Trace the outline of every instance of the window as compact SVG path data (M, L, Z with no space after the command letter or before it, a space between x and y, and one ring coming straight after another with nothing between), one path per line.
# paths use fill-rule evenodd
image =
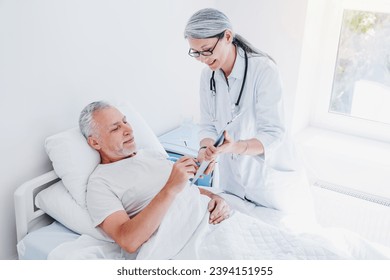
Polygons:
M304 75L300 77L303 89L307 92L305 98L310 99L312 104L308 112L310 125L377 140L390 142L390 2L386 0L373 0L369 1L353 0L309 0L304 43L306 47L303 52L302 67Z
M337 113L379 122L390 124L390 14L367 11L351 10L346 9L343 13L343 17L339 39L337 58L334 71L332 91L329 106L329 113Z

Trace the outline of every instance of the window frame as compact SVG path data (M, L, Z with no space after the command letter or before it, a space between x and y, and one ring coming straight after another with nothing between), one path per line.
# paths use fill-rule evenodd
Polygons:
M337 61L337 56L339 44L339 40L344 10L359 10L386 13L390 13L390 2L385 0L370 0L370 2L358 0L331 0L333 1L322 0L323 9L315 8L317 13L321 10L324 14L315 16L311 16L312 21L317 19L317 23L308 21L306 24L314 24L317 28L318 35L310 34L318 37L309 39L319 49L316 51L311 51L310 67L312 68L310 82L311 95L312 102L309 120L310 125L317 127L338 131L344 133L373 139L388 142L390 142L390 125L372 120L363 119L358 117L329 112L329 105L331 98L335 66ZM318 4L318 0L312 0ZM312 3L312 8L315 4L316 3ZM308 12L311 12L309 6Z

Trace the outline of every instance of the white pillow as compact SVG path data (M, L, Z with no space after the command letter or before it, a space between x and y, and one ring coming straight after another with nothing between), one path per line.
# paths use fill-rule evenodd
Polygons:
M83 208L79 205L76 202L71 196L64 186L63 182L60 181L38 193L35 200L35 205L56 220L73 231L79 234L87 234L93 237L101 240L112 241L112 239L108 236L98 227L95 228L93 225L87 209Z
M58 176L62 179L64 185L74 199L81 207L86 208L86 186L90 175L100 162L100 157L98 152L89 146L86 140L81 133L78 127L76 127L54 135L47 138L45 142L45 149L53 165L54 170ZM133 129L137 148L146 148L156 150L168 156L157 137L141 116L135 109L128 105L123 105L117 107L126 117Z
M100 156L98 152L89 146L86 140L77 127L62 132L47 138L45 142L45 149L51 161L56 174L61 178L66 188L74 199L81 207L86 208L85 195L88 178L100 161Z

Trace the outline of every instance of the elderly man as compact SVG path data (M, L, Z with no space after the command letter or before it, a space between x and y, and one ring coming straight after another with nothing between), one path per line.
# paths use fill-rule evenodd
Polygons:
M187 186L189 179L193 177L198 167L196 160L186 156L181 158L174 164L163 155L154 151L142 150L137 150L132 128L124 116L119 110L107 103L100 101L91 103L82 110L79 121L80 129L91 147L98 151L101 157L101 162L90 176L87 189L87 204L89 212L95 226L99 226L105 232L124 249L131 253L136 252L143 243L147 241L158 228L163 218L176 196ZM203 189L199 189L201 193L211 198L208 207L210 214L209 223L216 224L229 217L230 208L221 197Z

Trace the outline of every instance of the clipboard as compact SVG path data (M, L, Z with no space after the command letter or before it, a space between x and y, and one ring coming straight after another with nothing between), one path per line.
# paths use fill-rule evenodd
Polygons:
M233 118L233 119L229 121L226 125L221 131L218 135L213 145L215 147L222 145L225 139L224 136L224 132L229 129L229 128L232 124L238 117L242 115L242 113L240 113L234 117ZM206 170L210 163L210 161L203 161L201 165L199 167L194 177L195 178L190 179L191 181L191 186L203 175L205 170Z

